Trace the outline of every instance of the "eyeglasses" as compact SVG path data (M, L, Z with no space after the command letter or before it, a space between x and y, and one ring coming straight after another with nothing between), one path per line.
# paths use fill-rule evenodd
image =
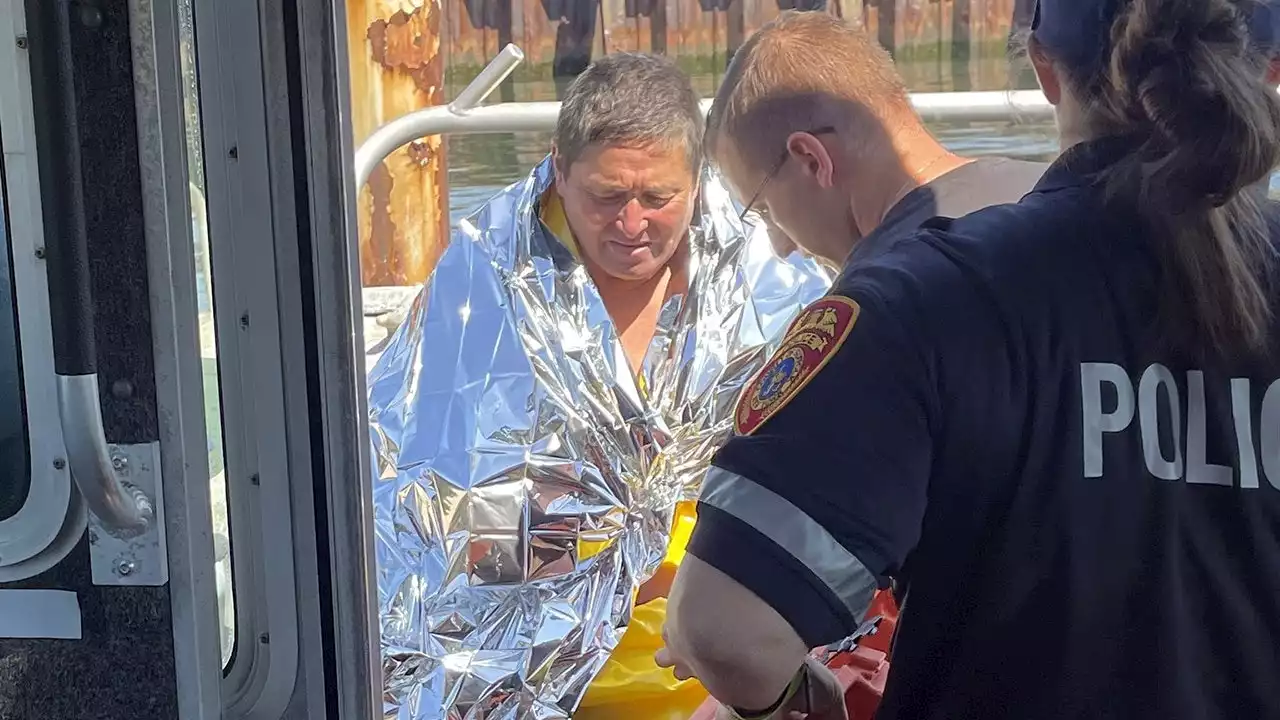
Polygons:
M791 154L789 149L784 148L774 165L764 178L743 208L738 221L742 222L758 200L768 184L781 170L785 165ZM825 126L806 131L809 135L819 135L835 133L835 127Z

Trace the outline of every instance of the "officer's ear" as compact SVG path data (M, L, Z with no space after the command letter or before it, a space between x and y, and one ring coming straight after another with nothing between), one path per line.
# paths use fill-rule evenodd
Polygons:
M831 154L825 144L816 136L807 132L793 132L787 139L786 145L791 161L796 163L808 174L813 177L820 187L829 188L834 185L834 161Z
M1033 37L1029 37L1026 42L1026 55L1032 66L1038 82L1048 102L1055 107L1059 105L1062 95L1062 86L1053 62L1043 51Z

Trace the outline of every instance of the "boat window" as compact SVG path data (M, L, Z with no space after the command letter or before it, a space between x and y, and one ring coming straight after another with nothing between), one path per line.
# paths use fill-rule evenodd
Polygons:
M12 271L8 193L4 180L5 176L2 151L0 154L0 522L17 514L27 500L31 484L26 415L24 406L19 343L14 298L14 281Z
M192 0L179 0L178 9L182 86L189 179L192 231L195 255L200 351L203 369L204 397L215 558L215 571L223 669L228 667L235 650L236 609L232 559L232 536L229 524L221 404L221 387L218 361L213 276L210 254L208 218L205 199L205 175Z

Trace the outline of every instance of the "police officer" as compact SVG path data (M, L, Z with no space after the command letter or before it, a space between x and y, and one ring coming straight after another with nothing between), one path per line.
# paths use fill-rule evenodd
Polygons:
M1035 71L1056 112L1064 153L1028 197L915 233L852 262L832 293L800 315L773 359L744 389L735 418L735 435L716 456L699 502L699 522L672 592L662 662L699 677L711 693L740 717L773 717L816 700L813 717L840 717L828 691L831 677L803 661L807 649L848 635L876 588L895 576L908 587L880 718L1280 718L1280 471L1280 242L1247 189L1280 161L1280 106L1247 44L1248 3L1231 0L1040 0L1029 45Z
M705 146L740 202L766 219L778 254L786 255L793 244L840 267L852 252L865 253L881 243L918 228L922 222L937 215L955 217L998 203L1015 202L1031 190L1048 165L991 156L974 160L954 155L930 134L913 107L906 86L887 52L859 27L826 13L788 11L761 27L735 53L708 116Z
M827 13L786 11L763 26L737 50L721 82L708 117L704 144L726 183L746 208L765 219L778 254L789 254L793 245L837 267L917 229L933 216L957 217L994 204L1015 202L1032 189L1049 165L1001 157L965 158L952 153L933 137L912 105L906 86L888 53L860 27ZM898 612L888 591L877 598L868 614L882 620L877 634L862 644L887 651Z

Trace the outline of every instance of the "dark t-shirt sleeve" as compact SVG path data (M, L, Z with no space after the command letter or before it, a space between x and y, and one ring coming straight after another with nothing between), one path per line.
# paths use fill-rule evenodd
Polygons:
M892 264L847 276L835 293L855 301L858 313L844 340L806 384L763 422L731 438L715 457L700 498L699 517L688 551L735 579L780 612L810 647L830 643L855 631L877 587L884 587L918 541L926 505L937 405L930 350L911 326L912 309L918 307L909 272ZM744 390L743 403L760 388L755 381Z

